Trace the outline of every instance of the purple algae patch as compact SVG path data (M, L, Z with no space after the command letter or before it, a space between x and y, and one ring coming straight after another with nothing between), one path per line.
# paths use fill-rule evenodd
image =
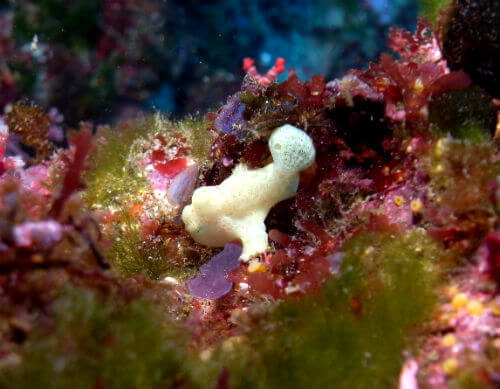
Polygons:
M187 281L186 285L193 296L198 299L215 300L230 292L233 283L227 280L227 272L237 268L240 264L238 260L242 251L242 247L233 243L225 244L223 251L213 257L205 264L200 267L200 275Z
M174 178L170 184L167 190L167 196L169 200L179 205L183 205L187 204L190 200L196 185L198 179L199 167L195 164L185 169Z
M215 125L218 130L226 134L234 134L240 139L244 137L244 133L235 129L244 122L243 114L246 108L246 105L242 103L235 94L228 99L226 104L222 108L215 121Z

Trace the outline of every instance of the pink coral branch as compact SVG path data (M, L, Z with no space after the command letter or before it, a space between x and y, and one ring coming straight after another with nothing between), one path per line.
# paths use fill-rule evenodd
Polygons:
M4 162L4 154L5 156L6 146L7 136L1 133L0 134L0 175L2 175L6 170Z
M399 381L399 389L418 389L418 384L416 376L419 368L418 363L414 360L409 360L404 365L400 374Z
M257 70L255 66L255 61L250 58L244 58L243 63L243 70L248 74L252 76L260 85L264 86L268 86L272 82L276 80L277 76L285 70L285 58L277 58L273 66L265 75L261 75Z

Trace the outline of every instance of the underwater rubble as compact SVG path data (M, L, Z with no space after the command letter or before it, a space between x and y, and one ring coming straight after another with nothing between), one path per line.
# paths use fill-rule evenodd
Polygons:
M280 57L270 71L261 76L250 57L244 60L246 75L240 88L215 112L174 122L158 114L98 126L86 121L71 127L56 109L46 112L33 104L16 100L16 93L0 95L0 103L8 107L0 120L0 388L249 388L496 388L500 383L500 160L499 156L500 104L498 97L498 40L500 11L496 2L453 0L434 24L421 18L414 34L399 28L391 29L387 46L395 53L383 55L364 70L349 70L342 78L327 81L321 75L302 82L291 67L285 82L276 82L277 75L285 70L285 61ZM269 249L240 262L241 242L234 240L214 248L197 243L183 225L182 212L199 188L221 185L241 166L259 170L273 162L268 143L274 129L288 124L303 130L315 145L315 161L300 173L296 195L277 203L264 217ZM479 40L481 49L493 55L479 55L466 43ZM487 18L487 27L476 29ZM496 28L496 41L489 35Z

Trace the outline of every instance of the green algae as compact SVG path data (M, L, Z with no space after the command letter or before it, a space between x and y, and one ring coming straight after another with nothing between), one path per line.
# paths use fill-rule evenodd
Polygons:
M141 237L139 226L135 220L131 217L127 217L125 221L119 226L119 231L115 233L115 237L113 244L108 252L108 256L113 264L120 272L125 277L130 277L135 275L142 274L153 280L158 280L164 277L171 272L176 270L169 265L165 246L160 242L156 242L149 240L144 241Z
M99 141L90 159L90 167L85 176L87 187L83 196L89 208L95 210L111 212L116 215L117 221L105 233L106 237L113 243L108 253L111 263L126 277L142 273L153 279L158 278L163 272L161 268L162 261L158 261L156 255L140 256L137 247L141 243L139 225L132 216L128 208L135 203L143 201L143 193L151 188L145 177L138 170L129 159L131 149L134 143L148 135L154 127L153 121L149 119L145 121L138 121L135 125L119 130L105 128L98 132ZM154 259L149 260L150 256Z
M441 136L449 135L456 139L464 140L468 140L473 143L483 143L490 140L496 124L496 113L492 103L492 98L481 88L475 86L468 88L454 90L444 93L433 99L429 106L429 119L431 131Z
M171 322L148 302L138 299L128 303L120 300L102 297L96 293L84 289L68 288L55 302L53 306L54 322L53 328L47 328L42 324L30 334L21 354L22 364L16 369L0 374L0 380L11 389L33 388L35 384L37 388L44 389L130 388L138 388L142 389L172 386L180 372L183 349L179 332Z
M457 243L461 250L465 250L464 254L472 254L487 233L493 231L496 220L496 206L492 199L491 184L500 173L500 166L495 158L495 148L491 141L477 144L469 140L459 140L449 137L439 139L434 145L430 157L428 173L431 180L429 193L434 202L439 208L439 213L429 218L433 224L442 228L447 225L459 232L459 234L451 235L449 244Z
M452 381L450 387L454 389L494 389L498 387L496 384L480 378L483 372L479 370L479 371L461 373L460 376Z
M412 349L414 337L423 329L422 324L432 311L435 300L433 291L438 281L442 250L420 229L413 229L401 235L368 233L357 236L345 245L342 252L344 258L340 275L315 294L299 299L290 299L277 305L267 320L243 335L243 340L229 349L222 344L208 360L188 355L177 328L159 311L168 307L152 307L149 303L139 300L127 303L102 297L83 290L70 290L52 305L56 323L50 331L42 326L31 334L24 346L22 367L0 377L12 389L31 388L35 376L38 388L123 388L147 388L179 386L197 388L212 388L222 372L228 371L230 388L339 388L379 388L396 387L397 377L404 360L403 351Z
M175 124L176 130L181 132L188 140L188 144L190 145L192 158L201 163L205 162L209 157L212 144L214 139L207 130L208 123L205 119L188 116L181 121Z
M489 204L491 203L488 189L489 181L499 173L499 166L494 160L494 147L491 142L478 144L468 141L457 140L450 137L442 137L434 145L430 158L430 164L428 168L428 172L431 179L431 184L436 191L448 196L452 201L453 193L459 191L463 192L464 197L456 199L456 202L475 206L478 202ZM446 202L442 205L446 207L451 204Z
M190 155L202 165L208 161L211 143L211 138L206 130L206 121L190 116L179 122L173 122L164 118L158 114L129 123L123 128L119 124L113 128L104 128L99 131L99 141L90 159L90 167L85 176L87 187L83 195L88 207L93 210L113 214L111 223L104 231L106 238L113 243L107 254L112 264L126 277L142 274L153 280L161 279L168 275L184 280L195 274L198 263L168 247L166 240L161 237L147 237L141 235L142 223L134 213L135 207L141 208L152 189L145 175L145 169L140 166L140 162L149 148L153 146L155 137L162 137L168 141L174 134L179 134L190 151ZM157 219L161 222L165 215L157 215Z
M122 276L127 277L135 276L139 274L147 276L150 280L160 280L168 276L173 277L181 281L185 280L192 277L197 273L199 264L196 260L189 258L181 250L177 251L169 246L165 240L160 237L142 238L139 225L130 215L120 222L118 231L114 232L114 237L112 245L108 252L108 256L111 262L119 271Z
M98 134L100 137L97 145L90 158L90 167L85 176L87 187L84 193L84 198L91 209L102 210L113 206L117 207L124 203L129 201L130 196L136 196L143 189L148 187L146 180L128 160L131 146L138 139L147 135L150 130L147 122L139 121L135 125L119 131L104 127Z
M419 0L419 11L420 15L435 24L437 23L440 15L440 11L443 7L447 6L450 2L450 0Z
M205 162L208 158L212 139L206 129L206 121L190 116L179 122L172 122L158 115L154 115L146 118L127 123L126 128L103 128L98 132L99 138L98 144L91 156L91 165L86 174L87 187L84 196L90 208L100 210L111 207L119 207L125 203L135 199L141 201L144 191L150 189L143 172L138 167L139 149L147 146L148 142L152 142L152 138L159 135L169 138L173 133L178 133L186 138L186 145L190 150L192 157L201 163Z
M284 302L277 307L265 328L255 328L246 341L241 342L229 353L222 349L212 360L213 366L224 366L229 372L231 388L323 388L327 387L344 388L381 388L396 387L397 378L404 360L403 351L413 346L409 341L421 328L421 324L433 310L435 299L433 291L438 279L438 264L442 251L422 230L414 229L402 235L363 234L353 239L343 250L344 259L341 275L329 283L317 295L306 297L302 300Z

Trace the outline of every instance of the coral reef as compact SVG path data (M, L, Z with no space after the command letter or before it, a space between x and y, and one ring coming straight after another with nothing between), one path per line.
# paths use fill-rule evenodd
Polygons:
M500 354L500 270L498 117L500 104L495 98L498 67L469 50L470 25L461 19L471 11L474 24L484 16L472 2L452 2L435 25L420 19L415 34L393 27L388 42L395 55L384 54L364 70L350 70L341 78L328 81L321 75L302 82L293 68L283 82L275 81L285 64L281 60L263 77L248 59L241 89L204 118L168 119L159 114L120 120L109 126L82 122L72 130L65 114L21 101L0 101L7 109L0 119L0 388L13 389L31 388L35 379L39 388L256 388L443 388L498 387ZM217 217L244 210L258 213L262 246L248 252L244 233L228 236L207 248L192 230L188 214L196 205L198 196L215 188L223 188L205 208L207 228L219 228ZM93 2L74 2L70 12L58 2L46 1L69 22L82 13L102 12L103 24L115 26L113 32L91 24L79 27L100 38L103 59L122 49L122 37L137 37L127 18L129 12L112 12L107 9L128 10L135 2L112 1L100 8ZM1 57L0 86L16 97L16 84L9 84L9 65ZM17 18L39 17L40 8L28 14L24 0L15 6L24 10ZM0 30L0 51L16 50ZM78 43L80 31L54 38ZM458 31L465 31L462 40L452 37ZM496 42L484 50L494 53Z

